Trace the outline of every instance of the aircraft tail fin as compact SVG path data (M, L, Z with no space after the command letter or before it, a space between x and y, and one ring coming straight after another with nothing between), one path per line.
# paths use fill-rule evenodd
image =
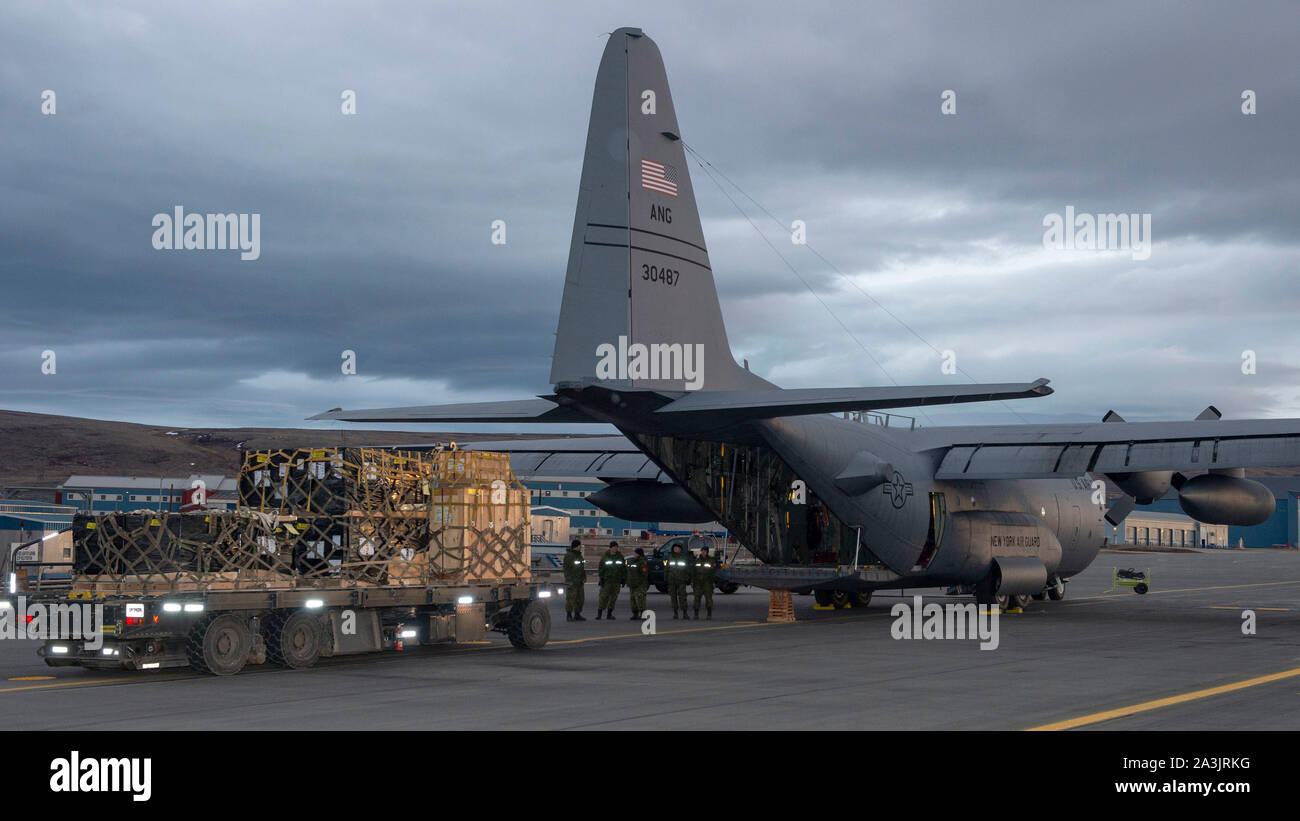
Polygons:
M597 76L551 373L551 384L594 381L612 387L670 390L769 388L770 384L737 365L730 350L664 65L656 44L638 29L622 28L610 35Z

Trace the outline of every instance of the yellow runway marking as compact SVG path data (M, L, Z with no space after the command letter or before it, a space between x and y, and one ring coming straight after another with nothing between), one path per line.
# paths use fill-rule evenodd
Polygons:
M1174 589L1162 590L1150 590L1145 596L1170 593L1191 592L1250 588L1281 585L1300 584L1300 580L1288 580L1263 583L1257 583ZM1115 599L1123 597L1132 597L1137 594L1115 592L1117 593L1105 593L1101 595L1073 598L1066 601L1078 601Z
M815 624L843 621L855 618L866 618L861 615L846 615L832 618L803 619L792 622L765 622L743 621L725 625L671 630L659 630L655 635L659 636L714 631L786 625ZM635 633L617 634L553 641L548 642L548 646L554 645L575 644L601 640L642 637L641 632ZM883 616L889 615L884 613L873 614Z
M1054 723L1027 728L1030 731L1050 731L1071 729L1205 698L1294 677L1300 676L1300 667L1285 671L1257 677L1229 684L1203 689L1165 698L1144 702L1126 707L1086 715Z
M30 681L53 680L55 676L19 676L17 677L11 677L7 679L10 681Z
M202 680L207 677L192 674L139 677L121 677L103 680L59 682L18 687L0 688L0 693L7 693L70 687L88 687L118 685L133 685L165 680L188 679ZM779 624L775 623L744 621L726 625L659 631L656 635L669 635L771 626ZM472 642L475 646L440 649L430 655L446 655L511 649L509 644L490 642ZM362 656L348 656L322 663L321 667L340 667L358 663L376 663L398 661L396 656L380 658ZM578 644L602 640L640 638L644 635L638 632L552 641L546 646ZM789 624L805 624L847 620L850 616L828 619L806 620ZM276 669L252 670L248 673L292 672Z
M0 688L0 693L20 692L69 687L81 687L104 686L119 684L136 684L181 678L192 678L196 676L183 676L169 675L167 676L151 676L147 678L132 679L128 678L120 678L92 681L73 681L48 684L29 685L20 687Z
M1209 609L1232 610L1243 610L1247 609L1264 611L1285 612L1289 612L1291 608L1267 607L1230 606L1209 606Z
M654 635L656 636L747 628L768 626L774 624L780 624L775 622L749 622L736 624L674 630L657 631ZM602 640L614 639L637 638L643 637L644 633L635 633L606 635L548 642L548 646L555 645L576 644Z

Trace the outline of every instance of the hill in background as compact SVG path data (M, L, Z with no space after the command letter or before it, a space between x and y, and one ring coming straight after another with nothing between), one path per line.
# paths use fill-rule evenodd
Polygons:
M399 445L453 441L463 442L517 438L558 438L564 435L552 433L516 435L496 433L473 434L427 431L387 431L274 428L175 428L0 410L0 486L53 486L65 481L70 474L92 474L142 476L188 476L193 473L235 474L239 467L239 449L267 449L315 446Z

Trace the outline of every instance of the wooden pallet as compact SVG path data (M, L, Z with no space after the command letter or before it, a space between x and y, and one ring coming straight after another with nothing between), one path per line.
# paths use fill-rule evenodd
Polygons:
M792 594L786 590L771 590L769 598L769 610L767 621L772 622L788 623L796 621Z

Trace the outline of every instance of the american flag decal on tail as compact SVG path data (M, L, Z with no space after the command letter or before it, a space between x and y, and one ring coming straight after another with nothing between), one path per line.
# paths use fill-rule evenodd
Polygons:
M677 196L677 170L671 166L646 159L641 160L641 183L643 188L675 197Z

